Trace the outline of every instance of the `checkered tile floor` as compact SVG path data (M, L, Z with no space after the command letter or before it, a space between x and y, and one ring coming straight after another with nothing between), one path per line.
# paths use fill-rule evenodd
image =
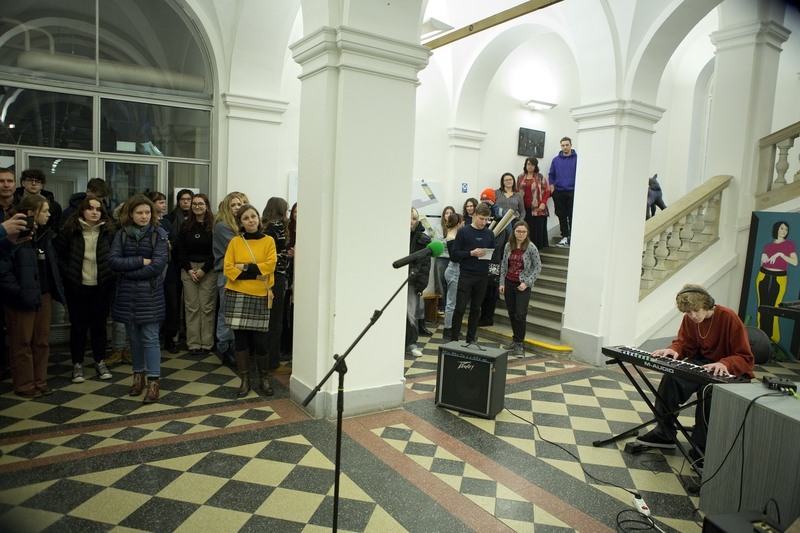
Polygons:
M0 384L0 521L2 531L329 531L332 523L335 444L335 426L326 420L310 420L288 397L288 375L272 380L277 394L268 399L253 392L245 399L234 398L238 379L212 355L201 359L163 354L162 402L147 406L126 396L131 367L123 365L112 368L114 379L100 382L88 370L85 384L71 384L69 358L55 353L51 365L53 395L30 401L16 399L8 382ZM591 445L651 418L648 408L622 373L609 368L593 368L567 360L530 357L509 360L504 409L491 421L433 405L440 334L421 341L422 358L406 357L406 408L345 420L339 507L340 531L598 531L615 529L617 512L630 507L630 494L599 479L642 492L662 530L698 532L697 498L687 496L686 486L696 482L680 453L656 452L630 456L623 451L625 441L602 447ZM799 379L800 363L773 364L757 372ZM553 443L581 458L581 465Z

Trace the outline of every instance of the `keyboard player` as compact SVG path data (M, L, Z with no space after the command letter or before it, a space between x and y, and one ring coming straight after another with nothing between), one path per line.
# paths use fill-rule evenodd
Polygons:
M654 351L652 356L688 360L702 366L715 376L737 376L753 378L754 360L744 324L732 309L715 303L713 297L700 285L685 285L676 295L676 306L684 315L675 340L666 348ZM708 418L710 411L710 386L665 375L661 379L658 389L659 398L655 402L656 411L664 415L676 410L696 392L703 388L699 402L695 409L695 428L692 434L692 441L701 452L705 452ZM637 443L651 447L675 449L674 437L676 433L674 417L669 417L666 424L659 422L655 429L637 438ZM692 459L701 460L699 456L691 449Z

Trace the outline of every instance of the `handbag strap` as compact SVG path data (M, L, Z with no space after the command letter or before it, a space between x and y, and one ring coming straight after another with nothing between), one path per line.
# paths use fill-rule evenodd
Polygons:
M241 237L250 253L253 260L253 263L257 265L257 262L253 252L251 248L247 242L247 238L246 240L243 235ZM268 284L268 280L264 279L265 286L267 290L268 293L268 297L271 293L271 290Z
M252 250L247 242L247 238L246 240L243 235L241 237L251 255L254 264L257 264L254 254Z

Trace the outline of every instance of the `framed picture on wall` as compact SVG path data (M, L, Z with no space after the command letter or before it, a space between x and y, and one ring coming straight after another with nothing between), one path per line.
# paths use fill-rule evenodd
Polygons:
M529 157L533 157L542 158L544 154L545 132L526 128L519 127L518 155Z

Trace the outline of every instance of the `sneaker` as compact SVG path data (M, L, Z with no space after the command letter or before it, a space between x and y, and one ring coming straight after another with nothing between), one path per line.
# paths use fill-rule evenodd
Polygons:
M82 383L85 381L83 373L82 365L80 363L76 363L73 367L72 378L72 383Z
M523 345L521 342L517 342L519 343L515 343L515 345L513 349L513 355L518 358L523 358L525 355Z
M407 354L412 356L413 357L419 357L423 356L423 353L415 346L413 347L412 347L406 351Z
M570 245L570 239L567 237L565 237L561 239L557 244L558 247L566 247Z
M672 439L665 438L656 433L655 429L642 436L637 437L636 443L649 447L667 449L675 449L676 446Z
M99 361L101 362L96 363L95 367L97 375L101 380L107 380L113 378L104 361Z
M517 343L513 340L508 343L503 345L503 349L512 350L514 349Z

